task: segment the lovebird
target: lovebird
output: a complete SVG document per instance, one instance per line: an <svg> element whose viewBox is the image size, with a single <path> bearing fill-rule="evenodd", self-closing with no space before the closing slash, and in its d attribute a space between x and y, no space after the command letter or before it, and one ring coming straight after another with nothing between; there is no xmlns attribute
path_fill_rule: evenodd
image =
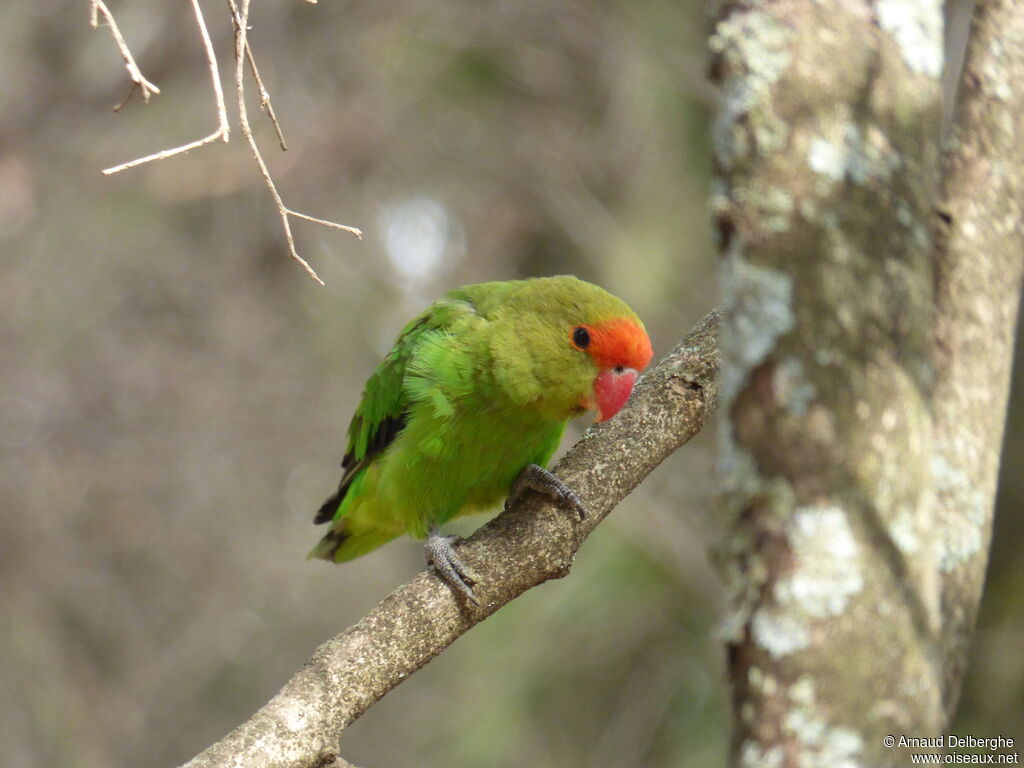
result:
<svg viewBox="0 0 1024 768"><path fill-rule="evenodd" d="M651 360L652 348L643 323L625 303L601 288L571 276L479 283L451 290L406 325L388 354L369 378L348 429L340 485L314 516L315 524L330 523L330 530L308 555L339 563L354 559L405 533L423 540L428 564L465 598L476 604L473 580L452 545L456 538L442 535L439 528L452 518L484 510L530 489L547 495L585 517L586 509L571 488L545 468L569 420L595 408L598 422L612 418L628 400L638 375Z"/></svg>

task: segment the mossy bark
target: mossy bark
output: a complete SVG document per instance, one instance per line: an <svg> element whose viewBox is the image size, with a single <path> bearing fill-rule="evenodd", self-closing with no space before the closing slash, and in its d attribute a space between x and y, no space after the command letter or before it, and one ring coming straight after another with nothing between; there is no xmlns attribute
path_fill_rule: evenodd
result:
<svg viewBox="0 0 1024 768"><path fill-rule="evenodd" d="M951 714L958 698L984 580L992 526L993 505L1005 419L1024 259L1024 7L1008 2L980 2L974 15L953 127L944 157L938 214L934 221L937 229L935 362L933 478L937 506L935 512L943 534L941 572L942 620L941 641L947 713Z"/></svg>
<svg viewBox="0 0 1024 768"><path fill-rule="evenodd" d="M724 259L723 286L729 311L722 335L722 462L726 519L721 555L731 598L725 625L734 708L734 763L746 766L906 765L906 750L885 747L885 736L938 737L946 724L978 601L987 545L984 517L990 518L1019 275L1019 204L1013 204L1001 240L990 244L1000 255L970 250L985 274L967 288L949 277L956 258L939 258L954 240L944 230L937 248L933 224L940 183L942 4L936 0L835 2L784 1L720 3L711 40L713 75L724 92L714 135L717 170L715 207ZM999 269L1015 276L990 316L974 311L974 333L992 333L999 341L984 345L986 386L996 405L983 427L969 430L983 444L979 470L948 456L976 402L938 405L947 389L963 387L964 360L937 353L964 313L984 300L984 285ZM943 506L943 462L983 484L970 486L978 502L966 514L980 542L967 554L956 534L965 517L955 497ZM1006 205L990 197L991 215L1003 215ZM1021 163L1004 174L1021 180ZM943 195L958 184L948 173ZM1020 49L1007 57L1024 67ZM1020 151L1003 146L1008 160Z"/></svg>

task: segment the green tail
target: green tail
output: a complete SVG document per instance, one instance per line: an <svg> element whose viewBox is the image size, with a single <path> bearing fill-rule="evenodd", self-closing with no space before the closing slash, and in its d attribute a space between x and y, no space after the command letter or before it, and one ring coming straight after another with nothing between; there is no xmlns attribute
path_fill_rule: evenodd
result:
<svg viewBox="0 0 1024 768"><path fill-rule="evenodd" d="M381 530L366 530L353 533L348 531L347 520L343 519L335 523L337 527L326 534L316 546L307 554L307 559L323 559L337 563L349 561L365 554L396 538L399 534Z"/></svg>

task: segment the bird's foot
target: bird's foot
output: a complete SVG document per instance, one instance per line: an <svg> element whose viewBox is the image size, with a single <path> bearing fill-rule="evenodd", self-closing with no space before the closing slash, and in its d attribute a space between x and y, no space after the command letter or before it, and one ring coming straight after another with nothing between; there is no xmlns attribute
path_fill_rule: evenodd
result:
<svg viewBox="0 0 1024 768"><path fill-rule="evenodd" d="M529 464L523 468L513 485L504 506L506 510L519 499L525 491L532 490L547 496L556 502L571 508L578 516L579 520L584 520L588 515L586 508L579 496L563 481L548 470L536 464Z"/></svg>
<svg viewBox="0 0 1024 768"><path fill-rule="evenodd" d="M459 540L459 536L447 536L440 534L437 528L431 528L425 544L425 552L427 563L432 566L439 576L475 606L480 605L470 585L477 583L477 579L461 560L453 547L453 543Z"/></svg>

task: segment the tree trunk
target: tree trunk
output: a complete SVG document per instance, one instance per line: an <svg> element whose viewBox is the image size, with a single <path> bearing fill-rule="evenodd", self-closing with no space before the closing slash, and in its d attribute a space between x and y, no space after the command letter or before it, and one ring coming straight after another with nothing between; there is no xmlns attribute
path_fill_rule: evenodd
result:
<svg viewBox="0 0 1024 768"><path fill-rule="evenodd" d="M727 531L721 552L731 601L725 625L734 708L734 763L741 765L906 765L909 758L898 737L940 737L955 704L985 568L1021 271L1022 98L1023 14L1008 1L979 5L955 127L958 142L941 158L942 3L935 1L792 2L727 2L720 6L712 39L714 74L724 93L713 135L719 184L715 204L721 237L727 316L722 335L722 460Z"/></svg>

